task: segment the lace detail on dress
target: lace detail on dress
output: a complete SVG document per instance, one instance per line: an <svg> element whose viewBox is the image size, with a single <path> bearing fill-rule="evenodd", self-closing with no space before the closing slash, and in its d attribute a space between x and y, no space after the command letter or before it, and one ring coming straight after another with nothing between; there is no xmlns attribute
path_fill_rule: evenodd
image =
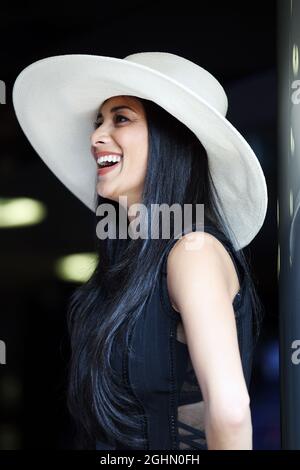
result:
<svg viewBox="0 0 300 470"><path fill-rule="evenodd" d="M207 445L204 424L204 400L199 402L190 404L183 405L178 407L178 416L177 420L178 428L178 433L179 449L198 449L207 450Z"/></svg>
<svg viewBox="0 0 300 470"><path fill-rule="evenodd" d="M180 388L179 392L177 412L178 438L178 445L179 449L207 449L207 445L205 433L204 416L205 403L203 399L200 387L190 358L187 347L186 346L187 358L186 367L183 384ZM177 346L184 344L177 340Z"/></svg>

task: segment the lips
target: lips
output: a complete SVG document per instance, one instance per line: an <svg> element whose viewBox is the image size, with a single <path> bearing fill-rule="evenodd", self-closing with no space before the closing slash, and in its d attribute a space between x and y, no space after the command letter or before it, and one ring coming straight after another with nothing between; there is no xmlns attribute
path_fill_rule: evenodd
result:
<svg viewBox="0 0 300 470"><path fill-rule="evenodd" d="M98 151L94 148L92 146L91 151L92 149L92 154L96 162L98 167L97 172L98 175L104 175L109 172L114 170L115 168L119 166L123 159L123 155L121 153L115 152L109 150L103 151ZM99 167L99 165L97 161L99 157L105 156L109 156L110 155L115 155L121 157L121 161L113 165L105 167Z"/></svg>
<svg viewBox="0 0 300 470"><path fill-rule="evenodd" d="M111 171L112 171L118 167L119 167L122 161L122 159L117 163L111 166L104 167L102 168L98 168L97 173L102 176Z"/></svg>
<svg viewBox="0 0 300 470"><path fill-rule="evenodd" d="M118 154L118 158L119 157L121 158L115 159L117 161L114 161L110 158L103 161L105 162L99 163L101 162L97 161L101 159L101 157L98 157L96 162L98 166L99 169L116 166L121 162L123 158L122 155ZM113 157L117 154L109 154L109 157Z"/></svg>
<svg viewBox="0 0 300 470"><path fill-rule="evenodd" d="M102 156L114 155L119 156L122 158L123 158L123 155L119 153L111 151L97 151L94 149L92 149L92 153L94 158L96 161L97 163L97 159Z"/></svg>

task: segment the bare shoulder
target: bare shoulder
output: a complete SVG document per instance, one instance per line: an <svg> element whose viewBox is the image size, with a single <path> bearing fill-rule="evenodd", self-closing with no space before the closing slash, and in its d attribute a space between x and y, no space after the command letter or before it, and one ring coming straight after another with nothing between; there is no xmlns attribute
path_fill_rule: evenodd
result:
<svg viewBox="0 0 300 470"><path fill-rule="evenodd" d="M209 233L201 231L188 233L177 241L170 251L167 261L167 265L168 279L167 280L170 299L175 310L180 311L178 299L178 295L188 295L189 289L196 281L200 289L200 284L212 289L226 289L232 301L240 288L238 277L235 267L231 258L224 246L216 237Z"/></svg>

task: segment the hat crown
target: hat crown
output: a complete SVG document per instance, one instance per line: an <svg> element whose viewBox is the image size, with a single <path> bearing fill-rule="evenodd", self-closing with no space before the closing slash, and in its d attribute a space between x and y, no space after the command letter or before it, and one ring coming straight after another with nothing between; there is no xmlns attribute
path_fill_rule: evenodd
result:
<svg viewBox="0 0 300 470"><path fill-rule="evenodd" d="M171 53L159 52L144 52L132 54L124 58L125 60L139 64L150 68L156 70L161 73L176 81L183 86L184 86L204 100L224 116L227 114L228 102L226 94L220 82L209 72L200 66L187 59Z"/></svg>

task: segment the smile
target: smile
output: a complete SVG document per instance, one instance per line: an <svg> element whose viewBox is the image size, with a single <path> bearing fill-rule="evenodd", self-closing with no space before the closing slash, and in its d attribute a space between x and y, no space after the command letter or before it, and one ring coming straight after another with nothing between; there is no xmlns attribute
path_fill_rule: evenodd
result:
<svg viewBox="0 0 300 470"><path fill-rule="evenodd" d="M99 175L104 175L112 171L116 168L120 166L122 159L120 161L112 164L112 165L101 168L98 168L97 173Z"/></svg>

